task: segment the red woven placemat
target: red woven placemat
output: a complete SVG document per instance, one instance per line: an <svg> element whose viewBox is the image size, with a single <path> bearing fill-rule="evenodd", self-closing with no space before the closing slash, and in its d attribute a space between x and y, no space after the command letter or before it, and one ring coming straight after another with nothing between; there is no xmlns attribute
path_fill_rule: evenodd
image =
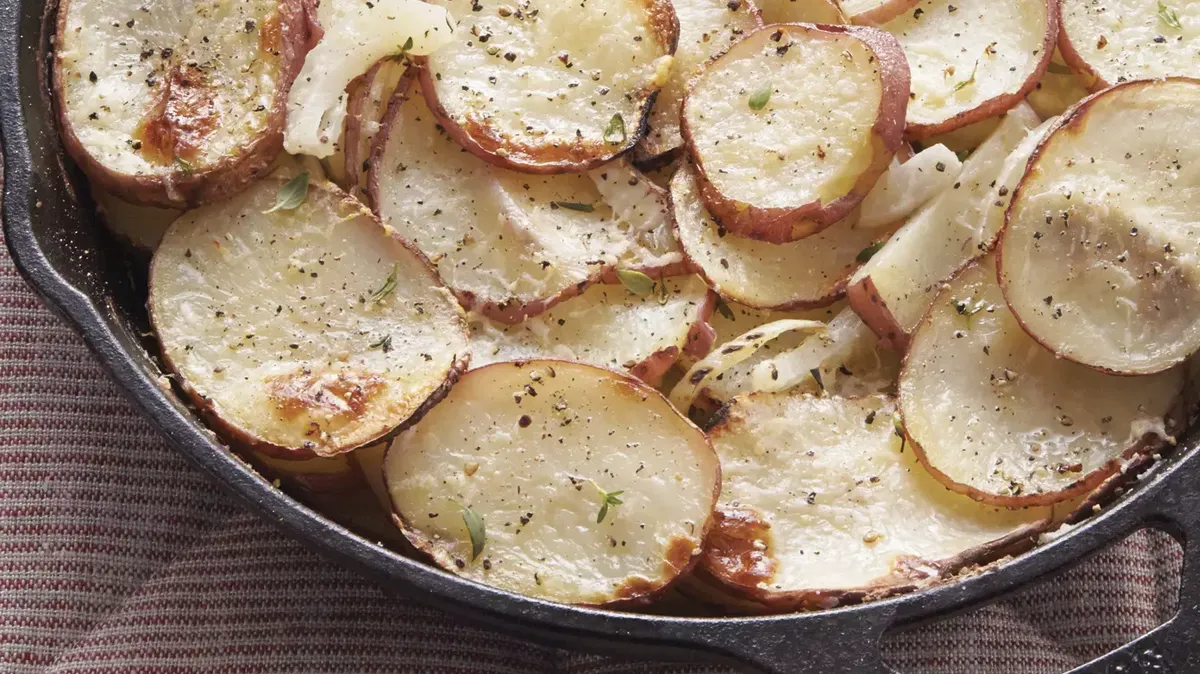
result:
<svg viewBox="0 0 1200 674"><path fill-rule="evenodd" d="M248 512L176 455L111 385L76 335L43 308L18 276L6 252L0 254L0 672L457 672L609 674L728 672L728 668L637 662L546 648L497 634L400 598L309 551ZM907 673L1055 674L1119 645L1170 617L1181 560L1177 545L1164 535L1142 532L1047 585L1036 586L1007 601L885 642L888 661Z"/></svg>

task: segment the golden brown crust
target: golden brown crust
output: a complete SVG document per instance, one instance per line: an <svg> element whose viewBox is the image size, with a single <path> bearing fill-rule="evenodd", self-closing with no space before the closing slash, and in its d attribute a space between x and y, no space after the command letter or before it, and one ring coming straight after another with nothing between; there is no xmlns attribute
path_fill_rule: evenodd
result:
<svg viewBox="0 0 1200 674"><path fill-rule="evenodd" d="M190 208L227 198L265 175L282 149L287 99L292 83L302 67L305 56L315 39L311 38L312 22L303 0L278 0L277 27L271 33L278 36L279 70L268 124L265 130L234 153L200 170L176 170L164 175L135 175L117 172L105 166L86 149L73 130L66 111L61 53L56 52L53 59L52 88L56 118L64 149L71 158L99 188L132 203L168 208ZM70 0L64 0L57 11L56 32L63 33Z"/></svg>
<svg viewBox="0 0 1200 674"><path fill-rule="evenodd" d="M969 567L984 564L1028 550L1035 544L1037 535L1056 525L1052 516L1026 524L1002 537L940 560L926 560L910 556L900 556L892 562L892 572L856 588L775 591L768 588L776 565L768 549L759 550L752 545L755 540L764 540L771 526L752 510L717 507L714 528L700 566L707 577L738 598L759 604L773 612L823 610L874 600L954 581L954 576ZM730 403L718 412L709 428L709 435L719 435L741 419Z"/></svg>
<svg viewBox="0 0 1200 674"><path fill-rule="evenodd" d="M981 103L973 109L959 113L944 121L932 124L909 123L905 131L905 138L909 140L918 140L946 133L1003 113L1021 103L1031 91L1035 89L1046 72L1052 59L1056 44L1059 38L1060 26L1059 0L1046 0L1047 12L1047 27L1042 46L1039 63L1020 89L1014 92L994 97Z"/></svg>
<svg viewBox="0 0 1200 674"><path fill-rule="evenodd" d="M253 432L223 418L215 409L213 401L195 389L183 376L165 347L160 343L159 354L167 370L172 373L171 380L177 384L184 397L191 402L210 428L235 448L250 452L259 452L273 458L295 460L337 456L361 447L388 440L414 424L447 395L452 387L469 368L470 353L456 355L440 385L400 425L382 428L370 437L347 445L315 445L307 448L283 446L266 441ZM382 227L377 217L330 183L317 182L309 186L310 193L317 189L328 191L353 204L351 211L371 218L376 225ZM432 286L445 287L437 273L424 254L409 241L393 233L390 237L413 253L427 268ZM150 320L155 333L159 333L152 310ZM154 266L160 258L152 258L150 276L154 277ZM149 290L151 296L146 306L154 307L152 285ZM465 321L462 327L464 339L468 336Z"/></svg>
<svg viewBox="0 0 1200 674"><path fill-rule="evenodd" d="M876 121L871 130L873 153L872 161L847 194L828 203L816 201L790 208L763 208L724 196L709 179L699 149L694 140L687 113L689 93L684 98L681 132L690 158L697 174L700 196L713 218L735 234L773 243L786 243L816 234L847 216L865 197L901 146L910 89L910 73L905 55L898 41L889 33L870 27L808 24L779 24L765 27L743 39L748 40L765 31L790 30L830 38L848 35L862 42L873 52L882 83L881 99ZM722 58L723 54L709 61L705 68L710 68Z"/></svg>

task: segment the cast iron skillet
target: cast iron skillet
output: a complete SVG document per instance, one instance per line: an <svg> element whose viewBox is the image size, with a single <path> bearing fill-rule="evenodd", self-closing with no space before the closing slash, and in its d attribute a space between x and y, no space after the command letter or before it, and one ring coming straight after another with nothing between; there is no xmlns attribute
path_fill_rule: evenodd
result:
<svg viewBox="0 0 1200 674"><path fill-rule="evenodd" d="M883 674L891 671L881 660L879 642L885 630L909 627L987 602L1073 565L1100 548L1145 526L1161 528L1180 540L1186 552L1178 613L1170 621L1136 641L1076 670L1074 674L1155 671L1164 674L1200 672L1200 605L1200 546L1189 542L1200 535L1200 438L1193 432L1177 452L1139 480L1119 502L1062 537L996 569L951 585L884 601L819 613L753 618L681 618L620 613L563 606L514 595L464 580L381 548L336 525L276 490L234 457L159 380L160 372L138 337L146 331L144 300L129 279L136 274L96 222L79 173L67 164L60 151L48 97L40 85L39 70L50 50L51 29L43 32L43 11L51 17L57 0L0 0L0 128L4 155L3 224L6 241L20 271L45 302L79 332L111 376L178 450L269 520L316 549L414 597L510 632L554 644L650 658L719 659L754 670L782 674Z"/></svg>

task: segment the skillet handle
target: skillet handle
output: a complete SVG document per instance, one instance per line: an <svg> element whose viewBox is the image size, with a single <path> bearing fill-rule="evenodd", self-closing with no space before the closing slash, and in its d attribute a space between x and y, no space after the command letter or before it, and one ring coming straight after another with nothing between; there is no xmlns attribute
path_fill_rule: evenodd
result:
<svg viewBox="0 0 1200 674"><path fill-rule="evenodd" d="M767 621L757 626L753 633L738 629L724 635L719 626L700 638L706 651L718 651L726 658L739 664L748 672L763 674L898 674L884 663L880 647L882 637L894 619L894 610L861 610L865 607L853 607L825 615L821 621L808 622L802 628L787 620Z"/></svg>
<svg viewBox="0 0 1200 674"><path fill-rule="evenodd" d="M1183 568L1179 590L1178 611L1170 620L1135 640L1073 670L1067 674L1184 674L1200 672L1200 588L1200 481L1193 475L1179 475L1173 488L1160 494L1159 514L1151 517L1147 523L1167 531L1178 540L1184 549Z"/></svg>

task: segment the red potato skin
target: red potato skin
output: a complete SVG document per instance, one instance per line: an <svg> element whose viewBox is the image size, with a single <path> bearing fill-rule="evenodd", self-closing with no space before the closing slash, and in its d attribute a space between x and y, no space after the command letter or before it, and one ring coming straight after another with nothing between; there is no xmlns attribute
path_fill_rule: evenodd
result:
<svg viewBox="0 0 1200 674"><path fill-rule="evenodd" d="M763 208L737 200L721 193L709 179L700 150L695 143L688 113L690 95L706 70L714 67L729 51L712 59L693 80L683 104L681 130L689 156L697 172L702 200L712 216L728 230L738 235L773 243L788 243L820 232L848 215L863 199L886 169L902 144L910 89L910 72L905 55L898 41L889 33L870 27L815 24L777 24L767 26L746 37L743 41L765 32L783 29L830 39L849 36L866 44L873 51L883 86L879 110L870 134L874 152L872 163L861 175L847 194L828 203L815 201L789 208Z"/></svg>
<svg viewBox="0 0 1200 674"><path fill-rule="evenodd" d="M732 519L721 516L716 518L700 567L703 573L737 598L754 602L773 612L825 610L884 598L954 581L954 576L969 567L987 563L1028 550L1034 545L1037 535L1056 526L1054 518L1050 517L1021 527L1000 538L942 560L929 560L899 557L893 562L893 571L859 588L815 589L795 591L774 591L760 587L757 582L748 582L744 567L726 562L728 556L719 554L711 543L718 540L721 528ZM718 437L737 421L733 408L739 396L716 412L709 427L709 438ZM740 510L760 521L760 526L769 529L769 525L744 505ZM728 530L733 537L737 538L736 526ZM931 574L922 569L931 567L937 571ZM717 511L733 512L718 505ZM773 571L774 566L772 562L765 565ZM760 552L769 559L769 552Z"/></svg>
<svg viewBox="0 0 1200 674"><path fill-rule="evenodd" d="M1055 47L1059 39L1060 27L1060 11L1059 0L1046 0L1047 16L1047 30L1042 44L1040 61L1024 84L1015 92L994 97L969 110L961 112L946 120L932 124L909 123L905 131L905 138L909 140L919 140L949 132L1006 112L1022 102L1037 86L1045 74L1052 59Z"/></svg>
<svg viewBox="0 0 1200 674"><path fill-rule="evenodd" d="M506 325L514 325L530 317L543 313L559 303L578 295L596 282L618 282L615 268L604 267L587 279L563 290L554 296L524 303L511 298L501 301L480 302L478 297L467 291L451 290L459 302L466 310L473 310L490 319ZM387 139L404 102L410 97L416 78L407 73L399 82L388 104L383 118L380 122L382 128L373 141L369 161L370 167L365 188L360 190L377 215L380 196L380 171L381 159L386 149ZM650 275L671 277L690 273L687 267L683 262L659 268L644 268L639 270ZM648 178L644 178L648 184L653 184Z"/></svg>
<svg viewBox="0 0 1200 674"><path fill-rule="evenodd" d="M397 426L381 428L363 440L349 445L320 445L310 448L284 446L267 441L251 430L224 419L210 398L194 388L183 376L166 349L160 344L160 357L182 396L193 404L197 412L210 428L234 448L246 452L259 452L268 457L287 460L303 460L320 457L326 458L340 455L361 447L388 440L414 424L447 395L452 387L469 368L470 353L458 355L449 366L443 382L405 419ZM392 234L392 239L403 245L428 267L431 284L445 287L433 266L419 249L398 235ZM330 183L318 182L309 186L310 199L314 190L320 189L335 193L343 199L354 201ZM155 334L160 334L154 312L150 311L151 326ZM153 279L155 266L161 258L156 256L151 260L150 277ZM465 321L461 325L464 338L468 336ZM361 211L362 207L355 201L353 211ZM152 299L156 288L151 285L149 292ZM371 213L372 220L379 226L378 218ZM147 306L152 307L154 302L148 299Z"/></svg>
<svg viewBox="0 0 1200 674"><path fill-rule="evenodd" d="M138 175L117 172L104 165L85 148L74 131L67 116L61 54L54 54L52 89L59 131L65 151L97 187L131 203L168 208L186 209L221 200L237 193L268 173L273 162L282 150L287 99L292 83L302 67L306 55L317 39L311 31L320 29L315 20L315 4L310 14L309 5L313 0L278 0L279 34L279 72L267 128L233 155L223 157L215 163L188 172L177 170L162 174ZM56 30L60 35L65 31L66 9L71 0L64 0L58 11Z"/></svg>
<svg viewBox="0 0 1200 674"><path fill-rule="evenodd" d="M632 133L627 134L625 142L621 144L599 143L577 143L567 146L550 144L538 146L512 144L481 121L467 118L462 124L448 113L437 96L437 82L425 56L414 59L423 92L427 92L427 102L437 121L458 144L481 159L499 167L530 174L554 174L583 172L600 166L633 149L647 133L650 113L659 89L648 83L639 95L644 102ZM674 54L678 43L679 29L678 19L670 0L644 0L651 18L650 25L656 39L664 48L666 54Z"/></svg>
<svg viewBox="0 0 1200 674"><path fill-rule="evenodd" d="M506 361L489 364L471 372L478 372L488 368L510 366L514 364L529 365L542 363L567 365L595 370L610 375L615 374L624 378L630 393L658 398L703 436L715 468L716 477L711 500L710 515L699 528L698 540L705 541L714 523L713 513L721 491L721 473L720 462L706 435L685 415L674 409L661 392L638 379L627 374L577 362L554 359L534 359L536 360ZM655 586L647 582L638 585L636 591L608 602L580 605L607 608L633 608L650 604L689 575L701 560L703 554L692 554L682 567L675 568L675 574L665 582ZM389 488L388 495L392 520L412 546L432 563L452 573L457 572L453 565L441 565L435 552L438 543L403 518L396 507ZM394 451L398 451L394 444L388 446L384 461Z"/></svg>
<svg viewBox="0 0 1200 674"><path fill-rule="evenodd" d="M1087 120L1087 113L1098 100L1114 92L1131 87L1145 87L1168 81L1179 81L1200 85L1200 78L1182 77L1177 76L1158 80L1135 80L1119 84L1090 95L1077 103L1063 114L1055 125L1042 138L1028 160L1026 173L1015 189L1005 213L1005 222L997 236L996 251L997 280L1010 310L1023 330L1036 342L1059 357L1107 374L1118 376L1141 376L1167 371L1183 362L1183 358L1155 372L1124 372L1079 361L1070 354L1060 352L1029 328L1009 299L1012 280L1003 273L1005 241L1015 205L1019 203L1025 191L1031 173L1051 139L1061 133L1070 133L1082 129Z"/></svg>
<svg viewBox="0 0 1200 674"><path fill-rule="evenodd" d="M364 125L373 120L369 115L367 104L374 81L382 75L386 59L377 63L363 75L351 82L347 89L348 95L347 114L344 133L344 161L346 180L345 190L351 195L364 201L369 208L375 208L368 182L364 175L369 169L364 170L363 163L372 161L374 142L367 148L362 147L362 137L365 133ZM390 98L383 104L383 114L379 120L382 133L384 120L391 120L387 115L392 98ZM402 83L406 88L410 79L409 75L402 75L397 86L397 91Z"/></svg>
<svg viewBox="0 0 1200 674"><path fill-rule="evenodd" d="M848 17L851 22L858 25L878 26L887 22L919 4L920 0L889 0L874 9L852 16Z"/></svg>
<svg viewBox="0 0 1200 674"><path fill-rule="evenodd" d="M632 151L632 160L640 169L643 165L647 171L659 168L672 161L681 153L682 145L672 146L666 141L657 140L652 127L648 124L646 133L634 147ZM740 7L744 8L754 18L755 28L761 28L764 24L761 14L761 10L750 0L740 0Z"/></svg>
<svg viewBox="0 0 1200 674"><path fill-rule="evenodd" d="M887 306L881 299L871 277L867 276L858 283L848 286L846 296L851 308L859 317L880 339L880 343L886 348L902 352L907 350L909 337L901 328Z"/></svg>
<svg viewBox="0 0 1200 674"><path fill-rule="evenodd" d="M1010 508L1049 506L1078 497L1098 489L1108 480L1121 471L1122 465L1140 461L1140 457L1159 451L1165 442L1152 434L1145 435L1116 458L1058 492L1041 493L1012 496L992 494L955 481L934 465L921 445L909 432L903 419L905 406L901 402L897 412L902 422L906 444L912 448L919 462L937 481L950 490L986 504ZM1184 411L1184 391L1181 389L1179 407L1165 420L1169 428L1177 428ZM947 290L942 288L918 325L917 331L928 322L935 305ZM901 381L907 376L910 368L909 357L912 352L906 350L902 363L899 377ZM960 268L947 283L979 263L977 259ZM1035 153L1041 149L1053 131L1045 136Z"/></svg>
<svg viewBox="0 0 1200 674"><path fill-rule="evenodd" d="M710 290L706 295L695 321L690 328L685 340L682 351L696 357L702 357L710 351L716 337L716 332L708 322L715 307L715 294ZM631 374L656 389L661 383L663 376L681 356L681 346L673 345L653 354L628 370Z"/></svg>
<svg viewBox="0 0 1200 674"><path fill-rule="evenodd" d="M684 248L683 253L685 262L690 272L700 275L715 292L725 299L757 309L780 311L822 308L831 305L847 296L849 279L864 264L856 262L846 270L842 276L832 281L827 288L827 292L819 297L801 298L783 304L772 306L764 306L750 302L743 298L722 291L721 285L716 283ZM884 242L902 226L903 220L882 229L875 241L877 243ZM674 218L676 239L681 240L678 223ZM902 155L907 151L911 155L908 144L904 144L898 154ZM675 212L674 198L668 193L671 203L672 214Z"/></svg>
<svg viewBox="0 0 1200 674"><path fill-rule="evenodd" d="M1057 37L1057 45L1065 63L1070 67L1081 80L1089 92L1096 93L1111 86L1080 54L1072 41L1061 16L1061 0L1057 1L1060 25Z"/></svg>

